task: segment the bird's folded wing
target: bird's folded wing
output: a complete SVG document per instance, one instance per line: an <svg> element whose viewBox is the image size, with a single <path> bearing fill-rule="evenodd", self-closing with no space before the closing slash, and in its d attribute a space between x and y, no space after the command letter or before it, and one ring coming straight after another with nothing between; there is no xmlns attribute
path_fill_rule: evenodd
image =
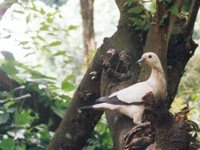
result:
<svg viewBox="0 0 200 150"><path fill-rule="evenodd" d="M153 89L145 82L142 82L135 84L129 87L114 93L108 97L111 98L117 96L117 98L119 101L123 101L125 103L129 103L129 104L138 102L142 102L142 98L148 93L150 92L154 93Z"/></svg>
<svg viewBox="0 0 200 150"><path fill-rule="evenodd" d="M105 103L117 105L140 105L144 103L141 101L136 102L134 101L130 103L128 103L119 99L118 98L117 96L113 96L113 97L108 98L110 97L102 97L96 100L95 103L96 104L101 103Z"/></svg>

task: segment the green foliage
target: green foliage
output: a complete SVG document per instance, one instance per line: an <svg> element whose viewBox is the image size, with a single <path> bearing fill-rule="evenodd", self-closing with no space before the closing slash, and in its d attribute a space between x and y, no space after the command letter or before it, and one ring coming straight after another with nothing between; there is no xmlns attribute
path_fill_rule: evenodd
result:
<svg viewBox="0 0 200 150"><path fill-rule="evenodd" d="M191 59L186 67L186 70L182 77L179 87L178 92L176 99L176 102L177 100L179 104L173 106L177 107L175 108L179 108L179 106L183 108L182 106L188 103L189 103L190 108L192 108L192 109L189 115L189 119L193 120L194 121L199 124L200 124L200 114L199 110L200 106L199 100L200 102L200 89L199 85L200 81L199 74L200 76L200 66L199 61L200 57L200 53L199 49L198 49L195 54L195 56L191 58Z"/></svg>
<svg viewBox="0 0 200 150"><path fill-rule="evenodd" d="M67 91L67 92L70 91L74 90L75 88L74 84L70 83L69 80L71 76L67 76L62 82L61 86L62 90Z"/></svg>
<svg viewBox="0 0 200 150"><path fill-rule="evenodd" d="M59 79L59 83L66 77L64 76L72 74L76 72L79 74L81 66L81 61L82 57L77 58L77 56L81 56L80 52L69 49L69 44L68 40L70 32L77 29L79 27L75 25L62 24L64 18L59 10L51 8L49 9L38 4L38 2L32 0L28 0L30 1L26 3L23 2L19 2L19 6L16 11L12 15L25 16L25 20L26 24L29 28L27 30L26 36L29 35L29 38L23 41L19 39L19 45L24 49L28 49L32 50L35 55L36 52L36 57L38 57L38 62L36 70L42 70L45 72L51 72L51 75ZM75 63L77 65L71 65ZM66 70L69 70L66 74Z"/></svg>
<svg viewBox="0 0 200 150"><path fill-rule="evenodd" d="M168 11L177 16L178 16L179 12L178 13L178 8L174 6L172 6Z"/></svg>
<svg viewBox="0 0 200 150"><path fill-rule="evenodd" d="M128 13L129 13L131 17L128 19L130 19L130 23L135 29L136 30L145 31L149 29L151 20L152 19L151 14L151 12L146 9L145 8L143 3L137 0L126 0L125 5L124 3L124 7L128 7Z"/></svg>
<svg viewBox="0 0 200 150"><path fill-rule="evenodd" d="M160 25L164 25L165 20L168 18L170 14L172 14L178 17L179 17L179 11L177 7L176 6L172 6L172 7L168 9L164 15L163 14L162 18L160 22Z"/></svg>
<svg viewBox="0 0 200 150"><path fill-rule="evenodd" d="M32 111L28 109L28 110L25 109L21 111L16 111L14 114L14 123L16 127L20 127L25 128L30 127L30 126L33 121L33 120L37 118Z"/></svg>
<svg viewBox="0 0 200 150"><path fill-rule="evenodd" d="M15 150L15 143L14 139L10 138L5 138L7 139L3 139L0 144L0 148L3 150Z"/></svg>
<svg viewBox="0 0 200 150"><path fill-rule="evenodd" d="M92 135L92 138L88 140L88 145L82 149L85 150L112 150L112 141L109 130L107 126L107 124L105 116L103 116L101 120L99 122L95 128L95 129Z"/></svg>
<svg viewBox="0 0 200 150"><path fill-rule="evenodd" d="M25 49L33 49L39 56L38 60L46 59L45 61L53 62L54 66L52 68L48 68L47 72L51 72L60 74L58 80L55 74L48 75L43 72L42 73L40 68L44 68L41 61L34 65L27 64L16 60L12 54L6 51L1 52L5 59L0 59L0 69L4 71L12 79L18 82L21 86L9 91L0 91L0 125L1 129L0 134L0 148L3 150L27 150L45 149L53 135L53 131L51 131L52 126L60 122L54 122L54 114L62 118L71 99L71 91L75 88L74 79L71 75L72 72L59 73L55 69L67 69L68 62L78 62L72 56L77 54L66 50L66 39L70 31L78 28L74 25L65 26L61 28L59 24L56 23L56 20L63 17L58 10L48 11L36 5L34 1L30 4L27 0L27 3L22 2L17 4L21 5L18 9L13 11L14 15L21 15L26 16L25 20L28 26L32 24L32 22L40 24L34 25L38 28L30 28L26 34L30 34L30 39L19 40L19 46ZM41 108L45 110L49 110L53 114L46 114L47 116L41 116ZM82 65L76 65L80 67ZM77 72L80 69L76 69ZM70 65L70 70L72 70Z"/></svg>
<svg viewBox="0 0 200 150"><path fill-rule="evenodd" d="M126 0L124 4L124 6L129 6L133 4L134 3L139 2L139 0Z"/></svg>
<svg viewBox="0 0 200 150"><path fill-rule="evenodd" d="M128 12L129 13L138 14L136 13L141 13L143 11L141 7L142 6L136 6L134 7L129 9Z"/></svg>
<svg viewBox="0 0 200 150"><path fill-rule="evenodd" d="M8 121L9 117L9 113L7 112L5 111L7 110L1 110L0 115L0 125L6 123Z"/></svg>
<svg viewBox="0 0 200 150"><path fill-rule="evenodd" d="M130 19L132 24L135 28L135 30L140 30L144 31L148 30L150 26L151 16L149 13L150 12L145 12L145 15L140 15L140 17L131 17Z"/></svg>
<svg viewBox="0 0 200 150"><path fill-rule="evenodd" d="M71 100L70 97L66 97L61 100L60 98L60 100L56 100L51 106L51 108L55 113L56 114L61 118L63 118L64 114L66 111L67 107L69 104L69 100Z"/></svg>
<svg viewBox="0 0 200 150"><path fill-rule="evenodd" d="M10 91L0 91L0 104L1 102L0 111L0 124L1 128L0 135L0 148L3 150L11 149L15 150L38 149L45 149L51 138L53 134L50 130L51 125L56 123L51 121L54 119L49 116L49 123L44 125L38 121L40 120L39 115L40 115L32 105L28 105L29 101L35 97L34 101L36 101L35 103L43 106L42 107L51 109L54 113L63 118L63 115L71 98L69 96L57 93L59 86L56 85L56 79L43 74L24 64L17 61L11 53L4 51L2 53L5 58L0 60L0 68L5 72L14 80L15 80L22 85ZM65 89L72 90L72 88L68 87L68 83L73 79L72 76L68 76L64 81L63 85L65 86ZM20 77L19 74L23 74L29 78L24 79ZM70 86L74 86L71 82ZM28 92L34 93L33 95ZM35 106L40 108L41 106ZM10 144L9 148L7 144Z"/></svg>
<svg viewBox="0 0 200 150"><path fill-rule="evenodd" d="M189 12L189 8L192 1L190 0L184 0L183 6L182 7L182 11L185 12Z"/></svg>

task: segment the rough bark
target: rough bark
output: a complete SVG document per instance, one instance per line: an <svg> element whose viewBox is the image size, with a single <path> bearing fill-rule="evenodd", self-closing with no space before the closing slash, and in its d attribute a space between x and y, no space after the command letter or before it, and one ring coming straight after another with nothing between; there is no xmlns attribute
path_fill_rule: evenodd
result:
<svg viewBox="0 0 200 150"><path fill-rule="evenodd" d="M93 12L93 8L94 0L80 0L81 12L82 19L83 35L84 52L85 63L86 62L87 64L89 60L88 57L89 55L91 50L95 50L96 48L95 38L94 33Z"/></svg>
<svg viewBox="0 0 200 150"><path fill-rule="evenodd" d="M167 23L168 22L165 26L160 25L160 20L161 22L162 17L166 12L172 5L166 6L162 4L158 4L158 6L156 14L159 14L159 16L155 15L154 20L156 21L152 25L147 35L146 42L144 49L145 52L150 51L152 51L158 54L162 62L164 69L166 72L166 76L168 76L168 97L166 101L169 105L170 106L174 98L177 91L177 88L185 66L189 59L193 54L197 46L190 37L186 36L183 36L185 32L178 33L174 31L176 33L171 36L170 28L173 28L173 23L175 23L176 18L173 14L169 16ZM117 149L122 149L123 145L121 142L123 141L124 132L125 132L129 129L125 127L127 127L129 123L130 125L130 120L126 122L127 121L120 121L123 119L119 119L119 122L116 121L115 115L111 115L111 117L108 117L108 122L111 127L111 131L112 135L116 135L117 136L113 136L114 141L114 148ZM149 71L146 66L143 66L140 75L139 80L143 80L149 76ZM178 8L181 7L183 1L177 1L175 4ZM182 38L182 43L180 43L174 42L180 39L181 36ZM115 121L113 121L114 119L115 117ZM179 27L180 28L183 24ZM191 54L187 53L190 52Z"/></svg>
<svg viewBox="0 0 200 150"><path fill-rule="evenodd" d="M158 24L152 25L147 36L146 45L145 40L146 34L140 31L134 30L134 27L129 25L129 20L130 14L127 13L127 8L123 6L125 0L115 0L120 11L120 18L117 32L115 32L113 36L109 38L105 38L104 42L97 52L89 68L80 84L64 117L52 140L47 149L49 150L64 149L68 150L73 149L81 149L87 142L93 129L100 117L102 113L100 112L90 110L82 112L77 111L79 106L92 104L95 100L101 96L108 95L113 92L135 83L139 79L140 69L135 62L140 57L143 52L143 46L145 43L145 52L148 48L150 44L150 50L158 53L165 67L166 73L168 77L168 95L167 102L169 108L175 96L180 79L184 70L184 68L189 59L193 54L197 46L193 41L190 34L186 34L178 29L184 24L180 23L179 25L174 26L176 17L169 16L167 23L167 27L163 27ZM129 70L132 72L132 77L128 80L123 81L114 79L114 75L110 77L102 65L102 59L106 54L107 50L112 48L118 50L120 54L124 49L131 59L131 66ZM114 149L118 150L123 149L124 145L123 140L125 134L133 125L131 120L121 115L114 112L106 112L108 123L112 136L114 145ZM160 19L170 6L163 6L161 3L158 7L157 13L162 14L159 19ZM123 73L118 66L115 60L113 67L120 73ZM177 1L179 6L181 7L182 1ZM133 7L139 4L133 3ZM193 30L193 25L189 27ZM140 73L146 75L148 72L144 73ZM198 10L194 12L197 13L199 8L196 9ZM191 29L189 33L193 33ZM155 42L155 46L151 44ZM199 4L197 1L195 5ZM190 16L196 16L195 14Z"/></svg>
<svg viewBox="0 0 200 150"><path fill-rule="evenodd" d="M184 23L178 23L178 27L176 26L171 37L170 38L168 49L167 57L167 61L168 85L168 97L167 99L168 107L170 107L172 103L177 92L178 86L181 78L184 72L184 69L187 63L194 53L198 45L193 41L192 36L194 25L198 12L200 5L200 1L196 0L193 0L190 7L190 14L188 20L187 20L185 25L182 24ZM194 22L189 25L188 24L192 19ZM182 22L181 20L178 21Z"/></svg>
<svg viewBox="0 0 200 150"><path fill-rule="evenodd" d="M150 92L143 97L143 100L146 104L143 116L147 120L151 122L151 126L146 126L146 129L147 128L145 132L150 131L145 137L149 137L150 139L155 140L154 144L150 144L145 150L166 150L164 149L171 150L197 150L200 146L198 141L196 139L197 133L199 130L199 128L197 124L187 118L187 113L190 111L188 106L187 106L173 116L169 111L162 101L154 98L153 93ZM143 129L142 130L138 130L143 132L145 130ZM134 128L138 129L138 125ZM138 131L135 130L135 135Z"/></svg>
<svg viewBox="0 0 200 150"><path fill-rule="evenodd" d="M171 14L167 11L171 8L169 7L175 6L180 10L182 3L183 5L183 0L177 0L176 2L172 1L172 2L168 4L158 0L156 2L156 11L150 28L148 32L147 37L145 44L144 51L145 52L151 51L156 53L159 57L161 61L163 68L165 71L166 74L167 66L167 53L169 40L171 36L171 32L172 30L177 17L176 16L175 14ZM147 79L150 73L149 68L148 70L147 66L143 66L141 70L140 79L141 80ZM163 16L165 15L168 14L168 17L164 19Z"/></svg>

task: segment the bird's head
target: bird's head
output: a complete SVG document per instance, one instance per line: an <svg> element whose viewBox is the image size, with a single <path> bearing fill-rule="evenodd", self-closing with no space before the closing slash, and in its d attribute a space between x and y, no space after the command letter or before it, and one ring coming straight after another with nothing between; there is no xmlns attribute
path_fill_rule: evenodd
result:
<svg viewBox="0 0 200 150"><path fill-rule="evenodd" d="M137 62L140 64L144 63L150 65L150 66L154 66L158 64L160 64L160 62L159 58L155 53L151 52L146 52L148 53L144 53L142 56Z"/></svg>

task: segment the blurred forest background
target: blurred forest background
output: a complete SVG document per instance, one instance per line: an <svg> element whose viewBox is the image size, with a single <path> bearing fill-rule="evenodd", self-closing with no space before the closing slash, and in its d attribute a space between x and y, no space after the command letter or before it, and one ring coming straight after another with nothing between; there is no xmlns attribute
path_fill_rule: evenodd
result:
<svg viewBox="0 0 200 150"><path fill-rule="evenodd" d="M0 7L6 9L6 13L0 17L0 98L0 149L3 150L40 150L45 149L51 138L69 104L74 91L81 79L89 63L96 51L96 49L89 50L89 55L85 54L83 50L82 21L80 12L80 0L25 0L11 1L7 3L1 0ZM181 81L176 99L172 105L171 112L176 113L188 103L191 109L189 118L200 125L200 67L200 48L198 47L195 54L187 65ZM104 37L109 37L116 31L117 22L119 18L119 13L116 7L114 0L96 0L94 4L94 24L96 47L99 47L102 42ZM104 149L112 149L112 143L106 121L104 115L96 127L91 139L88 142L88 146L83 150ZM195 24L194 35L196 42L200 44L200 13ZM147 3L147 7L153 11L154 6ZM9 86L11 82L14 86Z"/></svg>

